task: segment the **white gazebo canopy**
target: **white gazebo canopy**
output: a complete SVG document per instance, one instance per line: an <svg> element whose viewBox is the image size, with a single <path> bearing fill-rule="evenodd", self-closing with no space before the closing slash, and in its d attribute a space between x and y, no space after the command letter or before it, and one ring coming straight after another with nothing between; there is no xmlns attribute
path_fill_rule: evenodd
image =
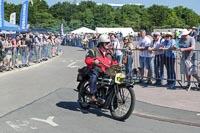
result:
<svg viewBox="0 0 200 133"><path fill-rule="evenodd" d="M115 33L121 32L123 35L124 36L126 36L130 34L134 34L134 32L132 28L131 27L117 28L110 28L100 27L96 27L95 31L96 29L96 33L101 33L99 34L108 33L114 32Z"/></svg>
<svg viewBox="0 0 200 133"><path fill-rule="evenodd" d="M71 33L78 34L91 33L96 33L96 31L85 27L82 27L73 31L71 31Z"/></svg>

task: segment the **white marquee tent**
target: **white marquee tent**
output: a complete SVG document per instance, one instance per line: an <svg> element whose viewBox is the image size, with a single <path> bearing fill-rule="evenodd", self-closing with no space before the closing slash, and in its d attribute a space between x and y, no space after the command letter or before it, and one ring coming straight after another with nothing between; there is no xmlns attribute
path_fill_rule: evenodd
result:
<svg viewBox="0 0 200 133"><path fill-rule="evenodd" d="M85 27L82 27L73 31L70 32L76 34L89 33L95 33L97 32L93 30Z"/></svg>
<svg viewBox="0 0 200 133"><path fill-rule="evenodd" d="M122 36L127 36L129 34L134 34L134 33L133 29L129 27L121 28L110 28L96 27L95 31L97 32L95 33L101 33L99 34L105 33L109 33L114 32L115 33L120 32L124 35Z"/></svg>

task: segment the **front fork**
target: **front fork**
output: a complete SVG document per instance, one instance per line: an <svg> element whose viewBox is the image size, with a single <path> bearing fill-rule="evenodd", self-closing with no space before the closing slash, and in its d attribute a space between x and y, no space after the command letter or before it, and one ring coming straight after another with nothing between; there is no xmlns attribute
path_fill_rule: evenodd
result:
<svg viewBox="0 0 200 133"><path fill-rule="evenodd" d="M112 100L113 100L113 98L116 94L118 90L118 86L116 83L114 86L113 84L113 89L110 88L108 94L104 107L108 109L110 108Z"/></svg>

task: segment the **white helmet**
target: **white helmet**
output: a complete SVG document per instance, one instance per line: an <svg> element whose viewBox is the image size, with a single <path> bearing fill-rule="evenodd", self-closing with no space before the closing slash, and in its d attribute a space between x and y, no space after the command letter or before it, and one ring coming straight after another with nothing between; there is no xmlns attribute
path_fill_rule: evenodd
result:
<svg viewBox="0 0 200 133"><path fill-rule="evenodd" d="M110 42L110 38L109 35L105 34L101 34L103 35L100 35L98 39L98 43L101 43Z"/></svg>

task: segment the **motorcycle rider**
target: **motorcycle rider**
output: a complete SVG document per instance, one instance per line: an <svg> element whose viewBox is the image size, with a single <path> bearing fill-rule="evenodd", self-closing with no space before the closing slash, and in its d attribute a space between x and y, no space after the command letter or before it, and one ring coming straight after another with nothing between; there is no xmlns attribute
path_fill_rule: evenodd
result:
<svg viewBox="0 0 200 133"><path fill-rule="evenodd" d="M91 69L89 82L90 92L92 96L91 97L90 102L97 102L97 100L95 94L97 90L97 84L96 86L97 80L97 79L100 75L104 73L106 69L107 68L114 64L116 65L118 64L117 61L114 60L113 52L109 49L111 48L110 37L106 34L101 34L98 39L98 43L97 47L95 47L89 50L86 55L85 60L85 62L90 69Z"/></svg>

